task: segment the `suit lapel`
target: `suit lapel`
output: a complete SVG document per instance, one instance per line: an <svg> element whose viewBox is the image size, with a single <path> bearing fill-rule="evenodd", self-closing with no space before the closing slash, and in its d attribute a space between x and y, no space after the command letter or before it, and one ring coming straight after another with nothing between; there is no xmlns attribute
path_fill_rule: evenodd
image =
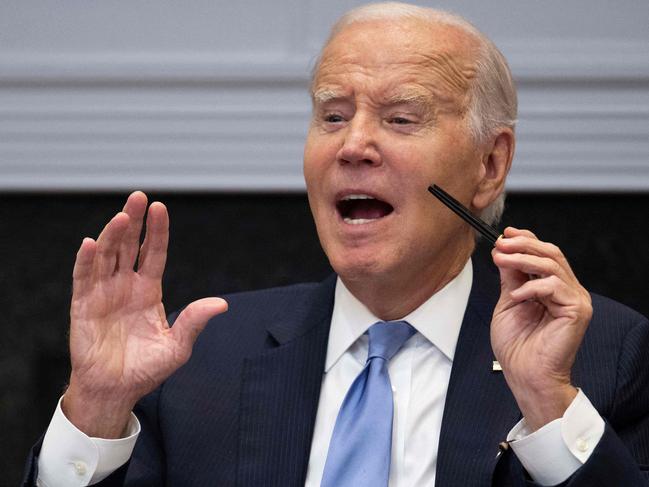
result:
<svg viewBox="0 0 649 487"><path fill-rule="evenodd" d="M242 486L291 486L304 485L324 366L333 301L336 276L332 276L304 299L295 303L295 309L283 316L277 317L268 325L270 348L260 355L246 359L242 373L238 470L237 485Z"/></svg>
<svg viewBox="0 0 649 487"><path fill-rule="evenodd" d="M492 312L498 297L499 287L497 277L488 270L479 268L474 262L474 277L471 293L458 340L446 399L439 444L436 478L436 486L464 485L469 486L490 486L499 451L498 446L520 417L520 412L501 372L492 371L493 354L490 343L490 325Z"/></svg>

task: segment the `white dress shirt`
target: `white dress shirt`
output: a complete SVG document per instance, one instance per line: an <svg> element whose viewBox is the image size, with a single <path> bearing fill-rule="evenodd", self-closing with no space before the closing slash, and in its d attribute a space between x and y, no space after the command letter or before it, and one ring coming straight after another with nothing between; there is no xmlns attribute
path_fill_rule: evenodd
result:
<svg viewBox="0 0 649 487"><path fill-rule="evenodd" d="M417 331L391 360L388 366L394 397L393 439L389 487L433 487L435 482L437 450L446 395L455 349L472 282L472 266L470 260L459 275L405 318ZM365 364L368 351L366 329L379 320L347 290L342 282L338 279L323 379L305 487L315 487L320 485L331 435L340 406L348 389ZM530 434L524 419L511 430L507 438L520 461L534 480L542 485L554 485L568 478L587 460L603 434L604 422L581 390L563 417ZM119 440L106 440L88 437L72 425L63 414L59 403L46 434L38 461L39 469L38 484L46 487L85 486L99 481L124 464L131 454L141 426L133 415L126 438Z"/></svg>
<svg viewBox="0 0 649 487"><path fill-rule="evenodd" d="M417 331L389 362L388 369L393 390L394 406L392 451L389 487L433 486L435 481L437 450L447 389L455 350L472 283L472 268L470 260L458 276L414 311L401 319L411 324ZM320 486L330 440L340 406L352 382L364 367L368 352L368 339L365 333L370 326L380 320L349 292L339 278L337 282L327 354L306 482L307 487Z"/></svg>

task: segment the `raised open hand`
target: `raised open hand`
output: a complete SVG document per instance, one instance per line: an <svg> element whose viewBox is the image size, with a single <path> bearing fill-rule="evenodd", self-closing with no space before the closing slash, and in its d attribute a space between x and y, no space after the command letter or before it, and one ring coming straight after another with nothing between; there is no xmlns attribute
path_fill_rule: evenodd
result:
<svg viewBox="0 0 649 487"><path fill-rule="evenodd" d="M592 314L590 295L580 284L562 253L555 245L541 241L530 231L507 228L504 239L499 239L493 252L494 263L499 267L501 279L501 295L494 312L491 328L491 338L493 350L503 369L508 383L528 423L535 429L555 418L561 416L576 394L576 390L571 383L571 369Z"/></svg>
<svg viewBox="0 0 649 487"><path fill-rule="evenodd" d="M70 346L72 369L69 387L64 399L63 408L66 415L76 426L90 436L109 438L120 436L127 422L131 409L140 398L151 391L188 360L195 340L211 317L226 310L228 305L221 298L206 298L193 302L184 309L170 329L162 302L162 277L166 261L169 221L167 211L163 204L155 201L148 210L145 240L140 249L140 236L148 200L142 191L130 195L123 210L108 223L96 241L89 238L84 239L78 252L73 274L73 295L71 305Z"/></svg>

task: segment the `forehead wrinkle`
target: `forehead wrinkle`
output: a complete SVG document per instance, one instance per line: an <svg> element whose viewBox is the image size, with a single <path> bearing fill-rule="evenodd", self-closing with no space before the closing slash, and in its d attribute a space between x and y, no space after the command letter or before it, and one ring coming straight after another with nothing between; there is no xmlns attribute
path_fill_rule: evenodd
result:
<svg viewBox="0 0 649 487"><path fill-rule="evenodd" d="M441 82L442 87L457 95L466 95L477 73L476 67L472 63L464 62L445 52L431 54L417 53L407 58L378 63L358 62L342 62L338 63L326 62L321 65L315 80L316 84L324 78L341 74L345 75L355 73L372 78L378 75L382 77L384 72L388 77L397 69L404 68L411 77L427 84L437 85ZM335 66L333 73L330 68Z"/></svg>
<svg viewBox="0 0 649 487"><path fill-rule="evenodd" d="M418 63L436 75L451 90L460 94L465 94L469 89L471 81L476 77L476 69L473 64L461 62L446 52L426 54L418 54Z"/></svg>
<svg viewBox="0 0 649 487"><path fill-rule="evenodd" d="M310 88L312 101L315 103L324 103L336 99L347 98L350 94L343 91L339 85L341 76L344 78L358 74L371 77L371 69L359 62L350 55L342 56L337 60L335 56L323 55L315 73Z"/></svg>

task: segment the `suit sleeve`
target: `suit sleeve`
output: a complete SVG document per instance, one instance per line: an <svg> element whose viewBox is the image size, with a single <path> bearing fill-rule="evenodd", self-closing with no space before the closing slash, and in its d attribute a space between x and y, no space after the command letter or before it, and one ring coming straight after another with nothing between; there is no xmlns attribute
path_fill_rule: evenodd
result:
<svg viewBox="0 0 649 487"><path fill-rule="evenodd" d="M649 367L647 359L649 352L649 321L643 318L630 329L625 338L618 358L615 391L615 400L612 411L606 421L605 431L600 441L585 464L574 473L561 487L609 487L613 486L636 487L649 487ZM537 485L529 481L527 485Z"/></svg>
<svg viewBox="0 0 649 487"><path fill-rule="evenodd" d="M590 458L569 480L568 487L621 485L631 487L649 487L649 367L646 362L649 351L649 321L643 318L629 332L625 338L618 360L616 377L615 402L603 436Z"/></svg>

